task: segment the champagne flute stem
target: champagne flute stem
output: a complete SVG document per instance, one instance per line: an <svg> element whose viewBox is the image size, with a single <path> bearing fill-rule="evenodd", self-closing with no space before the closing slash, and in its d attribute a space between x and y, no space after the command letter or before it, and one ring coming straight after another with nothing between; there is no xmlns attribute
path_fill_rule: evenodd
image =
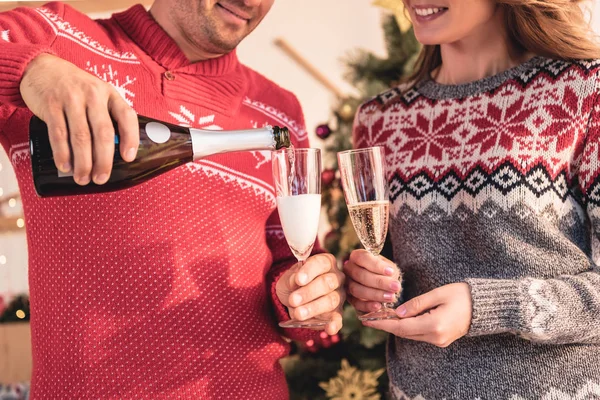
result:
<svg viewBox="0 0 600 400"><path fill-rule="evenodd" d="M306 259L298 259L297 265L298 267L297 266L297 271L296 273L298 273L298 271L302 268L305 263Z"/></svg>

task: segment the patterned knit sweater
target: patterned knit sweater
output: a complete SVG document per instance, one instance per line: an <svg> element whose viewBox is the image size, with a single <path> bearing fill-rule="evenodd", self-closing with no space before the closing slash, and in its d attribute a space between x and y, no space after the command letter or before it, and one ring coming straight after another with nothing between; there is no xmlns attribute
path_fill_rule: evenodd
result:
<svg viewBox="0 0 600 400"><path fill-rule="evenodd" d="M468 336L445 348L398 338L389 341L388 353L391 390L395 399L461 399L596 399L600 393L600 61L570 63L538 57L505 72L470 84L448 86L429 81L403 93L396 87L363 104L355 121L355 145L362 147L379 145L385 148L391 199L391 231L395 260L404 273L404 297L408 299L443 285L460 281L470 284L473 302L473 318Z"/></svg>
<svg viewBox="0 0 600 400"><path fill-rule="evenodd" d="M280 332L276 320L289 318L273 292L275 281L295 260L286 243L276 213L269 152L230 153L192 162L137 187L109 194L43 199L36 197L32 181L27 128L31 113L23 107L18 84L28 61L41 52L54 53L111 84L138 113L169 122L216 130L255 127L267 124L289 126L296 146L307 147L307 136L297 98L238 62L235 52L213 60L192 64L141 5L105 20L95 21L63 4L53 3L38 9L20 9L0 14L0 141L8 153L18 178L24 207L28 240L33 362L32 400L63 399L287 399L288 391L278 359L287 354L289 346L280 335L307 339L314 331L298 329Z"/></svg>

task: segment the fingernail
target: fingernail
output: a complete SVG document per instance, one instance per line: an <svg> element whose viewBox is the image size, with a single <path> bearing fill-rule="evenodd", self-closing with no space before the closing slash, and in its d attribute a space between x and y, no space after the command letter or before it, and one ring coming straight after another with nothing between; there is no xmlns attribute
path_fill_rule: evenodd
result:
<svg viewBox="0 0 600 400"><path fill-rule="evenodd" d="M382 307L381 303L374 303L373 308L376 312L377 311Z"/></svg>
<svg viewBox="0 0 600 400"><path fill-rule="evenodd" d="M94 182L98 184L102 184L106 182L108 179L108 175L103 173L103 174L98 175L94 178Z"/></svg>
<svg viewBox="0 0 600 400"><path fill-rule="evenodd" d="M395 298L395 294L393 293L384 293L383 298L387 300L393 300Z"/></svg>
<svg viewBox="0 0 600 400"><path fill-rule="evenodd" d="M90 180L89 176L84 176L76 179L76 182L80 185L87 185L90 181Z"/></svg>
<svg viewBox="0 0 600 400"><path fill-rule="evenodd" d="M306 273L302 272L298 274L298 282L302 285L306 284L308 280L308 277Z"/></svg>
<svg viewBox="0 0 600 400"><path fill-rule="evenodd" d="M69 162L62 164L62 171L63 173L67 173L71 171L71 164Z"/></svg>
<svg viewBox="0 0 600 400"><path fill-rule="evenodd" d="M135 159L136 155L137 152L135 148L131 148L127 151L126 156L128 160L132 160Z"/></svg>
<svg viewBox="0 0 600 400"><path fill-rule="evenodd" d="M290 298L290 302L292 306L296 305L296 306L300 304L302 300L302 296L298 294L292 294L292 296Z"/></svg>
<svg viewBox="0 0 600 400"><path fill-rule="evenodd" d="M299 313L301 317L301 318L305 318L308 314L308 310L305 308L301 308L299 309Z"/></svg>
<svg viewBox="0 0 600 400"><path fill-rule="evenodd" d="M394 269L391 267L386 267L384 270L385 275L392 276L394 273Z"/></svg>
<svg viewBox="0 0 600 400"><path fill-rule="evenodd" d="M392 290L395 292L399 290L401 286L400 283L395 281L390 284L391 291Z"/></svg>
<svg viewBox="0 0 600 400"><path fill-rule="evenodd" d="M405 307L403 306L401 306L396 309L397 316L402 317L406 315L407 311Z"/></svg>

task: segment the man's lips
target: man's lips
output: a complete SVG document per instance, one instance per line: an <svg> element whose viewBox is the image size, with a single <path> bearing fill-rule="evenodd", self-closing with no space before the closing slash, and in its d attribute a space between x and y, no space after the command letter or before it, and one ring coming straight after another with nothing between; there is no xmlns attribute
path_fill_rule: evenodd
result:
<svg viewBox="0 0 600 400"><path fill-rule="evenodd" d="M219 6L231 14L242 20L249 21L252 17L251 15L230 5L221 3L217 3L217 6Z"/></svg>

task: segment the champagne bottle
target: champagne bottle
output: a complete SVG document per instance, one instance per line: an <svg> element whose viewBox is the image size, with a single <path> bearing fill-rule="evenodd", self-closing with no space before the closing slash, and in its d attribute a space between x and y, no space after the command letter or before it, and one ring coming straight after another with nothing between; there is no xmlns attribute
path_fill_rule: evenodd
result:
<svg viewBox="0 0 600 400"><path fill-rule="evenodd" d="M86 194L116 191L134 186L191 161L217 153L253 150L273 150L291 146L288 128L276 126L245 130L215 131L182 127L138 115L140 143L136 158L131 162L125 162L120 156L118 128L115 122L115 150L112 171L109 179L105 184L97 185L92 182L82 187L75 182L71 173L64 174L56 168L49 140L47 124L35 116L30 120L30 149L35 190L40 197L45 197Z"/></svg>

